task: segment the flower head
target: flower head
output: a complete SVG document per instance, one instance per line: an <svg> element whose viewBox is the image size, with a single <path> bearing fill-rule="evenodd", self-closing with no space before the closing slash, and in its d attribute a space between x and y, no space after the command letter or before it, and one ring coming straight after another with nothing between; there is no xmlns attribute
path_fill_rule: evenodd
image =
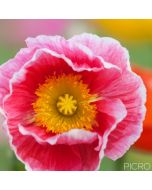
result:
<svg viewBox="0 0 152 190"><path fill-rule="evenodd" d="M2 65L0 69L0 105L5 115L7 126L6 126L12 147L19 159L25 164L27 169L36 170L97 170L104 155L114 160L122 156L139 137L142 130L142 124L145 113L145 89L141 78L131 71L127 50L121 46L119 42L111 38L101 38L95 35L87 34L81 34L67 40L59 36L41 36L27 39L27 48L23 49L17 54L15 58Z"/></svg>

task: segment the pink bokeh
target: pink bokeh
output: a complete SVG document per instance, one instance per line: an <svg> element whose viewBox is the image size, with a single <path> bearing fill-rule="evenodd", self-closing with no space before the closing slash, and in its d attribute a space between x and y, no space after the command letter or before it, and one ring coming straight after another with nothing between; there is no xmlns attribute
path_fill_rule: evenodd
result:
<svg viewBox="0 0 152 190"><path fill-rule="evenodd" d="M0 38L1 44L2 42L7 43L22 43L26 38L30 36L33 37L41 34L48 35L63 35L68 28L71 22L70 20L60 19L54 19L42 20L44 19L37 20L30 19L30 20L25 19L27 20L0 20L0 27L1 29L0 34L1 32Z"/></svg>

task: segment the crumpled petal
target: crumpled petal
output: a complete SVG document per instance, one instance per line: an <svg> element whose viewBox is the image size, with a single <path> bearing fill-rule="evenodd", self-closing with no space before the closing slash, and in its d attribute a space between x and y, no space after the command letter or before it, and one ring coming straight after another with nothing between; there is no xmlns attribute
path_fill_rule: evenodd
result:
<svg viewBox="0 0 152 190"><path fill-rule="evenodd" d="M99 37L96 35L95 35L84 33L85 34L77 35L76 35L69 40L70 42L83 44L85 46L89 48L93 53L95 55L102 57L105 61L115 65L119 67L122 71L126 69L129 70L130 70L129 56L127 49L121 46L121 44L116 40L112 38L108 37Z"/></svg>
<svg viewBox="0 0 152 190"><path fill-rule="evenodd" d="M13 76L15 72L19 71L24 64L33 56L34 50L35 49L31 49L25 48L23 49L21 49L15 57L4 64L0 66L0 97L0 106L2 109L3 103L3 101L5 97L9 92L9 81Z"/></svg>
<svg viewBox="0 0 152 190"><path fill-rule="evenodd" d="M53 170L68 171L73 170L71 171L78 170L95 170L99 167L100 163L99 155L99 151L95 150L95 148L98 144L97 140L89 144L87 143L77 144L69 146L70 145L63 144L51 145L47 143L39 143L31 136L25 135L21 135L17 129L18 128L15 129L11 128L11 135L10 137L12 146L19 160L20 160L26 164L26 169L29 170Z"/></svg>
<svg viewBox="0 0 152 190"><path fill-rule="evenodd" d="M142 131L142 125L145 115L146 110L144 105L146 100L146 91L143 83L140 77L139 77L135 74L131 72L127 72L122 76L121 80L116 81L110 86L108 86L104 93L105 96L111 98L120 98L125 106L126 106L127 114L126 118L121 122L118 125L114 131L110 134L105 154L110 158L114 160L115 160L121 157L130 147L140 136Z"/></svg>
<svg viewBox="0 0 152 190"><path fill-rule="evenodd" d="M127 113L127 111L124 104L123 104L121 100L117 99L112 99L114 100L108 99L103 99L96 103L97 109L98 110L97 119L99 125L96 129L101 136L103 137L103 141L101 153L102 155L102 150L103 152L106 148L109 140L109 135L116 129L118 124L126 117Z"/></svg>

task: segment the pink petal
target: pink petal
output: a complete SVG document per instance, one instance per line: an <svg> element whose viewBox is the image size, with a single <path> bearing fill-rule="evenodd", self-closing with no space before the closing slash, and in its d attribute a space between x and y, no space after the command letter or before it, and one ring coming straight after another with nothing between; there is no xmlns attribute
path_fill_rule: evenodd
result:
<svg viewBox="0 0 152 190"><path fill-rule="evenodd" d="M111 133L124 118L126 117L127 113L125 106L122 102L121 100L117 99L111 99L113 100L107 99L103 99L96 103L97 108L98 112L97 119L99 126L98 128L95 129L99 132L98 133L103 137L103 146L101 151L105 151L104 150L106 147L109 140L109 136Z"/></svg>
<svg viewBox="0 0 152 190"><path fill-rule="evenodd" d="M27 47L32 48L40 49L42 48L46 48L56 52L60 54L63 54L65 50L63 49L66 49L67 43L65 39L63 37L59 36L52 36L40 35L35 38L33 38L31 37L26 39L26 41Z"/></svg>
<svg viewBox="0 0 152 190"><path fill-rule="evenodd" d="M145 88L141 79L135 74L131 72L126 72L122 77L122 78L116 81L112 84L107 87L104 92L103 91L105 97L112 98L120 98L125 106L127 110L127 115L125 119L121 122L120 122L116 128L109 136L109 138L106 150L106 156L107 156L112 159L115 160L122 156L138 138L139 138L142 131L142 123L144 119L145 115L145 107L144 105L146 97L145 96Z"/></svg>
<svg viewBox="0 0 152 190"><path fill-rule="evenodd" d="M102 97L102 90L103 92L106 87L107 89L107 86L111 85L113 82L119 78L121 78L121 74L118 69L117 69L113 67L112 67L108 69L102 69L97 72L92 72L82 71L81 73L83 82L87 84L89 89L92 94L97 94Z"/></svg>
<svg viewBox="0 0 152 190"><path fill-rule="evenodd" d="M125 118L127 114L127 111L125 106L120 99L101 99L100 101L96 102L96 104L97 110L101 113L99 114L103 113L108 115L109 116L113 117L115 119L116 123L117 124ZM102 123L101 119L100 122Z"/></svg>
<svg viewBox="0 0 152 190"><path fill-rule="evenodd" d="M33 56L34 50L35 49L31 49L23 48L25 49L21 49L19 53L15 56L15 58L10 60L4 64L0 66L0 82L1 80L0 87L0 107L2 107L4 97L9 93L9 81L13 76L15 72L19 71L22 66Z"/></svg>
<svg viewBox="0 0 152 190"><path fill-rule="evenodd" d="M82 44L78 43L74 43L70 40L68 41L63 38L64 37L56 36L45 36L41 35L34 38L28 38L26 41L28 47L37 49L46 48L66 57L66 58L70 59L73 63L73 69L75 66L77 71L79 70L77 69L84 70L84 68L88 69L95 68L102 68L100 67L107 68L115 67L118 69L114 64L113 66L110 64L112 63L105 60L101 57L99 57L86 46Z"/></svg>
<svg viewBox="0 0 152 190"><path fill-rule="evenodd" d="M21 161L25 163L27 169L34 170L94 170L98 167L100 162L99 157L99 152L94 149L97 145L97 141L94 141L94 142L90 144L86 144L70 145L72 146L61 144L63 145L51 145L47 143L40 143L42 144L37 143L33 137L29 136L24 136L20 134L17 130L12 128L11 132L13 148L18 157Z"/></svg>
<svg viewBox="0 0 152 190"><path fill-rule="evenodd" d="M36 126L34 124L30 126L25 125L27 126L19 125L18 127L19 131L22 135L26 135L34 137L37 142L40 143L44 143L46 142L50 144L51 145L60 144L64 144L71 145L85 143L91 144L94 141L98 139L101 139L96 132L92 132L84 130L78 129L73 129L67 132L65 132L61 134L57 134L57 135L49 133L46 133L46 131L44 128Z"/></svg>
<svg viewBox="0 0 152 190"><path fill-rule="evenodd" d="M101 56L105 61L115 65L122 69L122 70L126 69L126 68L130 70L129 57L128 51L123 47L121 45L118 41L112 38L108 37L103 37L101 38L96 35L94 35L85 33L83 34L74 36L68 41L75 43L79 43L89 48L93 53L93 54L97 56Z"/></svg>

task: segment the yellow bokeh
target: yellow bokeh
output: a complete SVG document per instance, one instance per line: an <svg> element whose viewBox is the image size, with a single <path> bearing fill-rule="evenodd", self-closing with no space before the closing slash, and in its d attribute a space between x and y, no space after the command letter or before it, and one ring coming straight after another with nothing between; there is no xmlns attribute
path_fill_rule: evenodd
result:
<svg viewBox="0 0 152 190"><path fill-rule="evenodd" d="M144 41L152 41L152 19L113 19L98 19L94 20L91 20L92 24L96 26L96 28L105 33L112 36L122 40L137 41L137 40Z"/></svg>

